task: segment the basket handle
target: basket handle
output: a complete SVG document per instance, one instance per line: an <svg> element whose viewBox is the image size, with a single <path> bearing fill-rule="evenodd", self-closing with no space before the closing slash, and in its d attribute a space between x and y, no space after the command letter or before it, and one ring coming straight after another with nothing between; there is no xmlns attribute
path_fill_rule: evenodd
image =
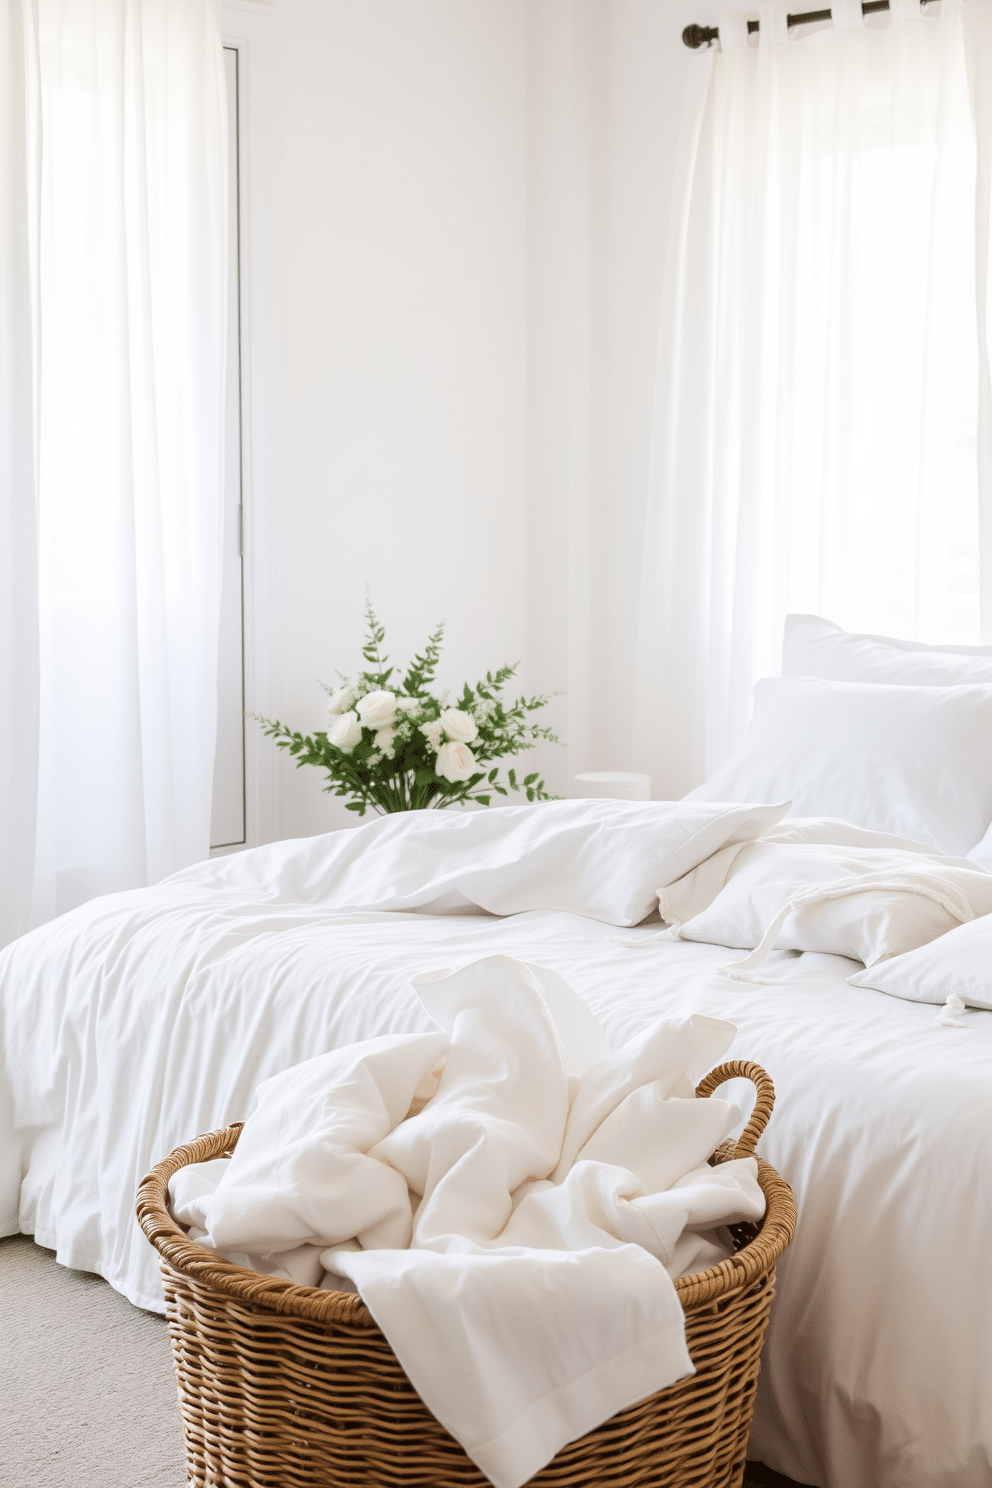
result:
<svg viewBox="0 0 992 1488"><path fill-rule="evenodd" d="M735 1078L747 1078L756 1088L756 1102L750 1117L736 1145L734 1153L735 1158L751 1156L772 1112L775 1096L773 1082L761 1065L750 1061L728 1061L718 1066L705 1076L696 1089L696 1096L700 1098L708 1097L725 1082Z"/></svg>

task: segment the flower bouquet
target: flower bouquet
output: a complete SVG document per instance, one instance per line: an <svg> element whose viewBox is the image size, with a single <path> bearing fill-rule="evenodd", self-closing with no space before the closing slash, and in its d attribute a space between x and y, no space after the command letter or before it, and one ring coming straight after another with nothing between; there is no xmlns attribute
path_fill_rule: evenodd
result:
<svg viewBox="0 0 992 1488"><path fill-rule="evenodd" d="M367 667L352 681L340 674L341 686L320 684L329 695L327 710L332 720L326 732L303 735L274 720L259 719L265 733L296 758L298 767L308 763L325 769L328 779L325 791L346 799L346 808L363 816L370 806L384 813L449 806L469 800L488 807L494 794L506 797L509 790L524 792L529 802L551 799L537 771L519 779L511 767L504 783L493 761L524 752L541 740L559 743L552 731L528 718L548 705L548 697L519 698L506 704L501 695L520 663L504 666L473 686L466 684L454 704L447 692L432 692L444 633L443 621L431 635L422 654L416 655L401 680L393 681L395 671L381 651L386 635L367 601L368 638L362 651Z"/></svg>

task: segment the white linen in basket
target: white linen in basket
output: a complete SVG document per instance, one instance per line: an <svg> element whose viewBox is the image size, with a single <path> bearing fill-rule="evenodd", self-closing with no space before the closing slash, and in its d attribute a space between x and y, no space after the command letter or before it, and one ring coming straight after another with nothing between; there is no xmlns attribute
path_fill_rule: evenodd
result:
<svg viewBox="0 0 992 1488"><path fill-rule="evenodd" d="M783 844L766 842L725 849L674 885L659 891L660 912L682 939L746 949L760 947L839 954L871 965L932 941L972 918L992 914L992 875L966 861L889 849L855 849L824 844ZM720 859L726 866L725 883L714 895Z"/></svg>
<svg viewBox="0 0 992 1488"><path fill-rule="evenodd" d="M741 1115L728 1101L694 1099L695 1082L727 1051L734 1025L697 1015L684 1022L657 1021L624 1047L570 1080L561 1039L534 969L511 956L490 956L457 970L413 979L422 1002L439 1032L382 1037L327 1054L265 1082L218 1188L184 1203L174 1183L175 1216L196 1226L200 1243L247 1253L325 1242L321 1263L355 1284L421 1397L498 1488L519 1488L566 1443L693 1371L672 1276L725 1259L729 1249L704 1232L765 1213L753 1158L709 1167L706 1160Z"/></svg>
<svg viewBox="0 0 992 1488"><path fill-rule="evenodd" d="M685 801L792 800L792 816L838 816L865 828L902 835L954 856L963 856L981 840L992 821L992 686L926 687L844 682L797 676L759 680L754 689L754 714L744 741L707 782L688 793Z"/></svg>
<svg viewBox="0 0 992 1488"><path fill-rule="evenodd" d="M966 684L992 685L992 647L968 647L936 646L874 635L847 633L830 621L810 615L789 615L785 618L782 675L806 675L835 680L910 685L947 686Z"/></svg>
<svg viewBox="0 0 992 1488"><path fill-rule="evenodd" d="M961 925L938 940L850 977L851 985L873 989L908 1001L939 1004L956 997L967 1007L992 1011L992 916L987 916Z"/></svg>

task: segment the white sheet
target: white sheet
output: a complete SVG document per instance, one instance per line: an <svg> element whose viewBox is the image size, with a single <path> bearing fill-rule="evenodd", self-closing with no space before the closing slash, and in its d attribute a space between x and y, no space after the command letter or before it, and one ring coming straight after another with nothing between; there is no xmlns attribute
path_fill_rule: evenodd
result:
<svg viewBox="0 0 992 1488"><path fill-rule="evenodd" d="M658 944L649 929L626 933L652 942L644 952L618 948L603 925L569 913L531 912L504 919L336 911L321 905L252 902L229 886L204 894L193 880L97 901L15 943L0 957L2 1232L32 1232L66 1264L99 1272L139 1305L161 1309L161 1287L153 1253L133 1220L133 1193L151 1163L191 1136L245 1116L258 1081L326 1050L382 1033L430 1030L409 983L410 974L495 953L513 954L561 974L601 1021L614 1048L657 1018L705 1013L738 1024L732 1056L759 1059L774 1077L778 1103L761 1150L792 1184L800 1207L800 1228L783 1261L758 1394L751 1453L801 1482L836 1488L970 1488L992 1484L992 1291L983 1281L992 1217L986 1134L992 1126L992 1013L968 1013L968 1029L936 1028L932 1009L845 984L857 963L823 955L774 952L764 967L779 985L739 986L714 972L738 952L683 943ZM258 859L245 854L246 872L257 875Z"/></svg>
<svg viewBox="0 0 992 1488"><path fill-rule="evenodd" d="M205 1247L257 1254L325 1243L320 1263L355 1284L423 1400L498 1488L520 1488L566 1444L693 1371L672 1276L722 1261L731 1250L714 1232L717 1227L760 1218L765 1208L753 1158L709 1167L706 1160L741 1115L727 1100L694 1100L695 1086L731 1043L734 1025L698 1015L684 1022L658 1021L617 1052L573 1076L538 973L514 957L491 956L444 975L418 978L418 994L438 1033L384 1036L323 1055L265 1082L217 1188L206 1193L195 1167L175 1175L172 1211Z"/></svg>

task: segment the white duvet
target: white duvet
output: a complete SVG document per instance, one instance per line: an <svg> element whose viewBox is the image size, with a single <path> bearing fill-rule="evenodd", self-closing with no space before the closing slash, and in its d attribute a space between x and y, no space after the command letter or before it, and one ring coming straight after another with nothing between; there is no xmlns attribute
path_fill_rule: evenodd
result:
<svg viewBox="0 0 992 1488"><path fill-rule="evenodd" d="M445 915L335 904L334 864L343 836L353 865L362 831L262 849L188 872L156 888L99 899L16 942L0 956L3 1065L0 1081L0 1214L4 1233L31 1232L67 1265L99 1272L140 1306L162 1309L156 1259L132 1217L136 1185L153 1162L190 1136L246 1116L259 1081L327 1050L385 1033L428 1032L431 1026L409 982L415 973L506 953L561 974L601 1022L614 1049L656 1019L704 1013L738 1025L732 1056L758 1059L775 1079L778 1103L761 1150L793 1185L801 1213L797 1236L783 1260L759 1388L750 1453L801 1482L836 1488L961 1488L992 1482L992 1290L984 1283L992 1207L987 1138L992 1112L992 1014L968 1012L962 1028L934 1027L934 1010L846 983L860 964L831 955L773 951L761 970L770 985L735 983L719 972L740 951L658 939L656 929L626 930L624 938L650 942L643 952L618 946L605 920L628 925L664 882L664 863L691 872L693 836L702 861L739 831L760 836L760 820L716 815L679 828L676 814L655 813L633 845L618 823L550 813L547 832L568 826L568 851L556 869L553 843L541 839L542 871L571 886L568 906L522 909L503 918L472 912L469 897L449 883ZM580 897L591 886L599 918L591 918ZM628 883L646 865L656 881Z"/></svg>

